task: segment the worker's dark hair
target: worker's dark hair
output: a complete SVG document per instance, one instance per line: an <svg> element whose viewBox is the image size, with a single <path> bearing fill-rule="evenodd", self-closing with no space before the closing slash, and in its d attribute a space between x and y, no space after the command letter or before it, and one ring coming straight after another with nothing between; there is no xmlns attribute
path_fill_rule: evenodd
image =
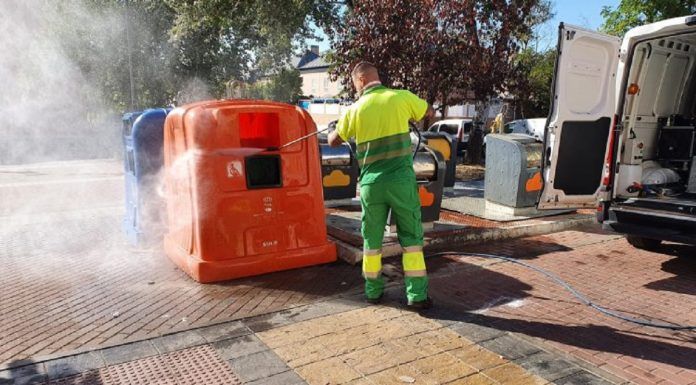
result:
<svg viewBox="0 0 696 385"><path fill-rule="evenodd" d="M377 67L373 64L367 61L360 61L354 66L352 71L351 72L351 76L354 76L358 74L362 74L370 72L378 73Z"/></svg>

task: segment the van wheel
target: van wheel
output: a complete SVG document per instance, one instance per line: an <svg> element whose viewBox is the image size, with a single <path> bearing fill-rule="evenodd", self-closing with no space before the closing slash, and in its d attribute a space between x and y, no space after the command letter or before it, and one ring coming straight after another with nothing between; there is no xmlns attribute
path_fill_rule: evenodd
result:
<svg viewBox="0 0 696 385"><path fill-rule="evenodd" d="M661 245L662 241L660 240L641 237L635 236L627 236L627 240L630 244L636 248L646 250L653 250L657 249Z"/></svg>

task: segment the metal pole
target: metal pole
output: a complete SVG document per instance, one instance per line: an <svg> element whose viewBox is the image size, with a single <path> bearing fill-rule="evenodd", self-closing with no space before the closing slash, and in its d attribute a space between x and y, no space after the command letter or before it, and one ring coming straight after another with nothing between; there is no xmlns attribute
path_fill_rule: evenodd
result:
<svg viewBox="0 0 696 385"><path fill-rule="evenodd" d="M128 0L124 0L124 8L125 28L127 44L128 56L129 79L130 85L130 110L133 111L135 110L134 81L133 77L132 58L132 51L130 35L129 28L129 19Z"/></svg>

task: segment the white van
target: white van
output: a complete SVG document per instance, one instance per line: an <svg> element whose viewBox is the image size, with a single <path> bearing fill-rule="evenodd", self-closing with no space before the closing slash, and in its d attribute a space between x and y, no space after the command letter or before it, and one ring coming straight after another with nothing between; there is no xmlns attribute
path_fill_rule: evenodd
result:
<svg viewBox="0 0 696 385"><path fill-rule="evenodd" d="M608 228L628 235L628 239L635 247L652 248L664 240L696 245L696 142L694 138L696 115L696 15L662 21L632 29L623 39L563 24L559 28L558 56L553 86L552 106L545 131L543 172L544 186L537 206L542 209L596 207L598 220Z"/></svg>

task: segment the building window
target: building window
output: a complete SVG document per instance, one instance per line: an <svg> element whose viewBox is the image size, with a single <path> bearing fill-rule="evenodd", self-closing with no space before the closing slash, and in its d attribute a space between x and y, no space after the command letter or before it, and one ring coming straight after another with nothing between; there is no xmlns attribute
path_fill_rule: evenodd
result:
<svg viewBox="0 0 696 385"><path fill-rule="evenodd" d="M328 77L324 79L324 91L327 92L328 92L329 88L329 79Z"/></svg>
<svg viewBox="0 0 696 385"><path fill-rule="evenodd" d="M317 93L318 85L318 79L312 79L312 83L311 90L312 94L316 94Z"/></svg>

